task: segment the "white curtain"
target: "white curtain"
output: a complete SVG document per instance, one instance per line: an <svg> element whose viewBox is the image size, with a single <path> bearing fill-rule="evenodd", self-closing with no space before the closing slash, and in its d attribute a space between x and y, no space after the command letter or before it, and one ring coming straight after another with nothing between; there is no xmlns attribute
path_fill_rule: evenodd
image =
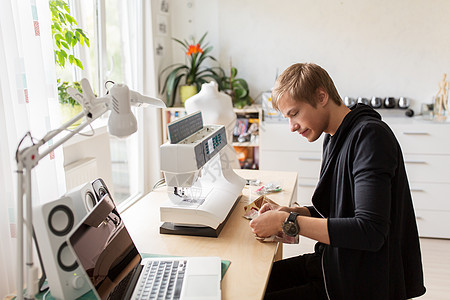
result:
<svg viewBox="0 0 450 300"><path fill-rule="evenodd" d="M56 102L56 84L50 24L51 18L48 4L48 0L0 0L0 158L0 298L15 291L16 262L15 235L17 191L15 152L22 137L29 131L35 139L40 139L51 129L59 126L52 124L54 109L52 103ZM32 173L32 186L33 204L44 203L58 198L64 191L64 174L62 164L62 151L58 149L40 161ZM26 138L22 146L30 146L30 140ZM46 147L52 145L51 140Z"/></svg>

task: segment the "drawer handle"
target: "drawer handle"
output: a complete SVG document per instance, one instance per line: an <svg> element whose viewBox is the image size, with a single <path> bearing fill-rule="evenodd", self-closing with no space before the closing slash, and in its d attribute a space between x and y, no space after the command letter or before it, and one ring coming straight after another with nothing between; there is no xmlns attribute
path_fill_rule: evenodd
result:
<svg viewBox="0 0 450 300"><path fill-rule="evenodd" d="M427 132L403 132L404 135L420 135L424 136L425 135L429 135L429 133Z"/></svg>
<svg viewBox="0 0 450 300"><path fill-rule="evenodd" d="M411 188L410 191L413 192L425 192L425 190L423 189L415 188Z"/></svg>
<svg viewBox="0 0 450 300"><path fill-rule="evenodd" d="M303 157L298 157L298 160L311 161L321 161L321 158L317 158Z"/></svg>
<svg viewBox="0 0 450 300"><path fill-rule="evenodd" d="M316 184L305 184L299 183L298 186L301 187L316 187Z"/></svg>
<svg viewBox="0 0 450 300"><path fill-rule="evenodd" d="M427 164L427 162L425 161L405 161L405 163L412 164Z"/></svg>
<svg viewBox="0 0 450 300"><path fill-rule="evenodd" d="M423 220L424 218L420 216L416 216L416 220Z"/></svg>

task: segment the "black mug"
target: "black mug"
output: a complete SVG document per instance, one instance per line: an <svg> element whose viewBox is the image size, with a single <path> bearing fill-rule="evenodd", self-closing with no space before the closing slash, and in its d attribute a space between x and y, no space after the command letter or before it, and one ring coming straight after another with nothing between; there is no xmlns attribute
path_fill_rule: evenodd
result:
<svg viewBox="0 0 450 300"><path fill-rule="evenodd" d="M382 98L378 97L372 97L371 102L370 100L370 105L374 108L381 108L383 104L383 102Z"/></svg>
<svg viewBox="0 0 450 300"><path fill-rule="evenodd" d="M384 101L384 107L387 108L395 108L396 104L396 99L393 97L386 97Z"/></svg>

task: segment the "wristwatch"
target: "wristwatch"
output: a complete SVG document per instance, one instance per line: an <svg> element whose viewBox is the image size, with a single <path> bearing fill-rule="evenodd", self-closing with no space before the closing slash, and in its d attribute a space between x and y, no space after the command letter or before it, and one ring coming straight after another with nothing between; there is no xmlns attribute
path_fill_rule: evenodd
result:
<svg viewBox="0 0 450 300"><path fill-rule="evenodd" d="M299 234L299 230L300 230L299 226L297 222L297 216L301 215L295 212L290 212L289 216L287 218L283 224L282 228L284 233L289 236L295 237L296 236Z"/></svg>

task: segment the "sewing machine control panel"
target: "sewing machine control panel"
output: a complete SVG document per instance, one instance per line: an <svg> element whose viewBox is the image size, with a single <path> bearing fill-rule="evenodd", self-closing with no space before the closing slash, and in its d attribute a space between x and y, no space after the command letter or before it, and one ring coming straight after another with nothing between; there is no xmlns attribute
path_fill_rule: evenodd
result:
<svg viewBox="0 0 450 300"><path fill-rule="evenodd" d="M187 116L173 122L168 125L168 132L171 145L172 144L176 144L199 131L201 131L203 127L203 122L201 112L198 112Z"/></svg>
<svg viewBox="0 0 450 300"><path fill-rule="evenodd" d="M207 140L207 142L205 145L205 153L208 155L214 152L220 145L222 141L222 137L221 133L218 133L217 135Z"/></svg>
<svg viewBox="0 0 450 300"><path fill-rule="evenodd" d="M210 131L208 135L202 135L202 139L195 141L198 143L194 149L197 162L197 167L199 168L202 166L221 150L226 144L226 134L224 126L217 126L214 131Z"/></svg>

